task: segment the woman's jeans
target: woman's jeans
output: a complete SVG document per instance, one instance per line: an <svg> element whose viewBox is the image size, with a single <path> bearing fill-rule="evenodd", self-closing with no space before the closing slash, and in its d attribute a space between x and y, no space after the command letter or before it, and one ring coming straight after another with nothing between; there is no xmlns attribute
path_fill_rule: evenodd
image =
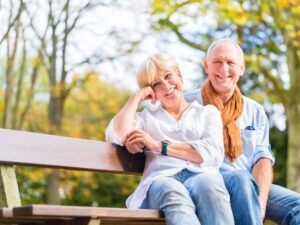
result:
<svg viewBox="0 0 300 225"><path fill-rule="evenodd" d="M234 224L233 214L230 205L229 195L225 187L221 174L211 173L194 173L186 169L184 169L172 177L163 177L158 179L153 182L148 192L148 200L149 208L154 209L159 209L163 211L168 225L199 225L200 223L203 225L229 225Z"/></svg>

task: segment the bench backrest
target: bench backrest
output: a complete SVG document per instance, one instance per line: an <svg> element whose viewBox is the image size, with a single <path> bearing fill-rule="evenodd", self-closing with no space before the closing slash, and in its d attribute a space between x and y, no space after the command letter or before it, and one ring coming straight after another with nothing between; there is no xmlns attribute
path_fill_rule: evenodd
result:
<svg viewBox="0 0 300 225"><path fill-rule="evenodd" d="M35 133L4 129L0 129L0 165L23 165L53 168L72 169L76 170L93 171L140 175L143 170L145 162L145 156L142 154L137 154L133 155L128 153L124 147L111 145L113 144L100 141L89 140L51 135Z"/></svg>

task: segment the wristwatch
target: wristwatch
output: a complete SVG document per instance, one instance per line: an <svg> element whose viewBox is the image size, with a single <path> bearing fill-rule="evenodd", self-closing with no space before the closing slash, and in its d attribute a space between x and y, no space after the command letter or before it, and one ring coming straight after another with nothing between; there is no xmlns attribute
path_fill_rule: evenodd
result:
<svg viewBox="0 0 300 225"><path fill-rule="evenodd" d="M162 146L161 153L163 155L167 155L167 148L170 143L170 141L168 140L162 140L161 142Z"/></svg>

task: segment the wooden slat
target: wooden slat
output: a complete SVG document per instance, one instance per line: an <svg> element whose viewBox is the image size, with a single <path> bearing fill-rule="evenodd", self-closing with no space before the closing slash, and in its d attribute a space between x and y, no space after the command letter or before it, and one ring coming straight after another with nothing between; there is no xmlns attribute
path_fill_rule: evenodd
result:
<svg viewBox="0 0 300 225"><path fill-rule="evenodd" d="M27 216L52 217L88 217L95 218L118 219L132 219L139 220L137 219L144 220L164 220L163 214L158 210L141 209L137 210L128 209L120 208L106 208L98 207L76 206L70 206L48 205L27 205L29 206L13 207L13 216Z"/></svg>
<svg viewBox="0 0 300 225"><path fill-rule="evenodd" d="M46 216L29 215L21 216L15 216L13 212L14 208L0 208L0 218L3 219L12 219L14 218L18 220L19 221L23 219L26 220L34 220L39 221L52 220L57 219L66 220L70 220L73 218L71 217L65 217L61 216L57 217L54 216L50 218ZM21 207L23 206L18 206Z"/></svg>
<svg viewBox="0 0 300 225"><path fill-rule="evenodd" d="M101 225L166 225L166 222L164 221L113 221L101 220Z"/></svg>
<svg viewBox="0 0 300 225"><path fill-rule="evenodd" d="M114 146L105 142L59 136L4 129L0 129L0 164L23 165L43 167L58 168L81 170L119 173L136 174L140 175L142 173L145 161L145 156L142 154L137 154L133 155L128 153L125 149L118 146Z"/></svg>
<svg viewBox="0 0 300 225"><path fill-rule="evenodd" d="M0 217L3 218L8 218L12 217L12 211L13 213L12 208L0 208Z"/></svg>
<svg viewBox="0 0 300 225"><path fill-rule="evenodd" d="M166 224L162 213L157 210L133 210L114 208L107 208L85 207L63 206L33 205L28 206L18 207L13 209L11 208L4 208L0 209L0 224L3 222L10 222L26 224L30 223L35 224L58 224L58 220L63 223L75 225L80 224L82 225L82 219L89 220L89 218L101 218L101 225L164 225ZM132 215L128 215L129 214L134 214Z"/></svg>

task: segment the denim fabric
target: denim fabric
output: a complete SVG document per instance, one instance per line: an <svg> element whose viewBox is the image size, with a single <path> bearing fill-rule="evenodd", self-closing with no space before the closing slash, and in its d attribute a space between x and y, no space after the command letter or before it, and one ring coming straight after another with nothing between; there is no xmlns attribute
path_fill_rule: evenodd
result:
<svg viewBox="0 0 300 225"><path fill-rule="evenodd" d="M229 225L234 224L232 212L230 206L229 196L227 192L221 175L217 173L194 173L184 168L183 170L172 177L166 177L160 178L154 181L151 186L148 193L148 198L149 208L161 209L164 213L166 218L167 224L174 225L199 225L200 223L203 225Z"/></svg>
<svg viewBox="0 0 300 225"><path fill-rule="evenodd" d="M260 204L258 199L259 193L259 189L254 179L250 173L246 171L242 170L237 170L235 171L229 171L221 173L223 177L226 187L230 195L231 207L233 212L235 223L237 225L262 225L262 220L261 215Z"/></svg>
<svg viewBox="0 0 300 225"><path fill-rule="evenodd" d="M268 200L266 214L266 219L272 220L273 221L281 225L299 225L300 223L300 194L292 191L286 188L276 185L272 184L271 187Z"/></svg>

